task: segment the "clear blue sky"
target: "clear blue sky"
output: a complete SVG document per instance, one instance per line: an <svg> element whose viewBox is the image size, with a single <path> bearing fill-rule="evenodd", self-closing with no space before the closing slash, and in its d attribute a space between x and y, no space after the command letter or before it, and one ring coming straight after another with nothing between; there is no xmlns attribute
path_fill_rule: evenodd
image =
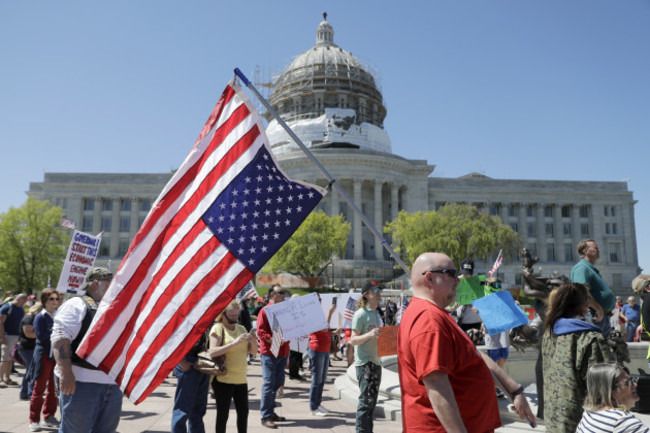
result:
<svg viewBox="0 0 650 433"><path fill-rule="evenodd" d="M0 173L0 213L25 202L30 181L42 181L44 172L165 172L179 167L236 66L253 78L256 67L275 71L315 43L315 31L325 9L335 32L335 42L380 71L388 114L385 124L396 154L409 158L424 158L436 166L435 175L455 178L475 170L495 178L627 181L636 201L636 225L641 267L650 270L650 183L647 179L650 150L650 2L641 0L547 0L543 1L497 0L396 2L392 1L313 1L249 2L120 0L108 2L1 1L0 6Z"/></svg>

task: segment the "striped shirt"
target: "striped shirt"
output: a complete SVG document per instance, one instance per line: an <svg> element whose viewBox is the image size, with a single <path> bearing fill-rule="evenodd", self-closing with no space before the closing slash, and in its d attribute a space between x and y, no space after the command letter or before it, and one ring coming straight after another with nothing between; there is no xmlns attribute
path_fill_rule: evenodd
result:
<svg viewBox="0 0 650 433"><path fill-rule="evenodd" d="M650 433L650 428L642 424L642 422L631 414L631 413L616 409L609 409L598 411L584 411L582 418L578 426L576 433L608 433L612 432L619 433Z"/></svg>

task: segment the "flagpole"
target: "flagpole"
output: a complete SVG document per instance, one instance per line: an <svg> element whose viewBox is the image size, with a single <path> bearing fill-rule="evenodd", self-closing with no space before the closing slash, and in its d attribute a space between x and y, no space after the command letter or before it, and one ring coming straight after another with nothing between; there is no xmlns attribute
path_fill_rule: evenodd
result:
<svg viewBox="0 0 650 433"><path fill-rule="evenodd" d="M377 239L381 241L382 245L390 255L405 272L410 276L410 271L406 265L390 246L384 238L362 212L354 202L337 182L316 158L268 102L257 90L255 87L247 78L239 68L235 68L234 73L241 79L245 86L249 88L289 135L302 150L317 166L330 182L330 183L351 207Z"/></svg>

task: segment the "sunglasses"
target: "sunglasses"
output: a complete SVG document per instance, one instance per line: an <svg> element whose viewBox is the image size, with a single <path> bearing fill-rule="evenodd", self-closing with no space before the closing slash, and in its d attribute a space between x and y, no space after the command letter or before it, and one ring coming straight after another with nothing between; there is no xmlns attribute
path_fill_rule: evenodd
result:
<svg viewBox="0 0 650 433"><path fill-rule="evenodd" d="M632 386L633 384L637 384L638 380L638 377L628 377L628 379L624 381L620 382L619 381L616 385L617 388L626 387Z"/></svg>
<svg viewBox="0 0 650 433"><path fill-rule="evenodd" d="M375 287L372 288L367 291L370 291L374 293L378 293L379 292L379 288Z"/></svg>
<svg viewBox="0 0 650 433"><path fill-rule="evenodd" d="M456 273L459 272L455 269L441 269L437 270L429 270L422 273L422 275L424 275L428 272L435 273L445 274L452 278L456 278L458 274Z"/></svg>
<svg viewBox="0 0 650 433"><path fill-rule="evenodd" d="M47 299L49 300L47 301L53 301L51 300L58 301L61 299L58 297L51 297Z"/></svg>

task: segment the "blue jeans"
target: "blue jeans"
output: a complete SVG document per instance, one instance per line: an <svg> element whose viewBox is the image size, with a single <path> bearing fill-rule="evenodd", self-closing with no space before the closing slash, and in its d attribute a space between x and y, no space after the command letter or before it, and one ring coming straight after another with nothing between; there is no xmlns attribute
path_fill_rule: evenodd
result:
<svg viewBox="0 0 650 433"><path fill-rule="evenodd" d="M377 403L379 387L381 380L382 366L369 362L362 366L356 366L356 373L359 384L360 392L359 400L356 415L356 433L373 433L373 413Z"/></svg>
<svg viewBox="0 0 650 433"><path fill-rule="evenodd" d="M22 380L19 394L19 398L24 400L31 398L32 393L34 384L34 380L31 379L31 366L34 349L30 350L19 350L19 353L22 359L24 360L26 368L25 373Z"/></svg>
<svg viewBox="0 0 650 433"><path fill-rule="evenodd" d="M640 324L636 323L630 321L625 324L626 338L626 342L633 342L636 331L639 325Z"/></svg>
<svg viewBox="0 0 650 433"><path fill-rule="evenodd" d="M287 363L287 356L277 358L271 355L265 354L261 354L262 375L263 379L262 392L260 404L261 417L262 422L274 415L275 401L275 396L278 389L284 382L285 371L284 369Z"/></svg>
<svg viewBox="0 0 650 433"><path fill-rule="evenodd" d="M174 372L177 378L177 386L174 399L174 405L172 415L172 433L205 433L203 418L206 412L210 376L206 375L191 367L187 371L183 371L179 364L174 368Z"/></svg>
<svg viewBox="0 0 650 433"><path fill-rule="evenodd" d="M82 382L77 381L74 394L70 395L60 394L60 401L61 421L59 433L112 433L116 432L120 419L123 395L121 391L117 385Z"/></svg>
<svg viewBox="0 0 650 433"><path fill-rule="evenodd" d="M310 410L315 411L321 404L323 391L327 376L329 364L329 352L319 352L309 349L309 354L311 362L311 367L312 377L309 400L310 398Z"/></svg>

